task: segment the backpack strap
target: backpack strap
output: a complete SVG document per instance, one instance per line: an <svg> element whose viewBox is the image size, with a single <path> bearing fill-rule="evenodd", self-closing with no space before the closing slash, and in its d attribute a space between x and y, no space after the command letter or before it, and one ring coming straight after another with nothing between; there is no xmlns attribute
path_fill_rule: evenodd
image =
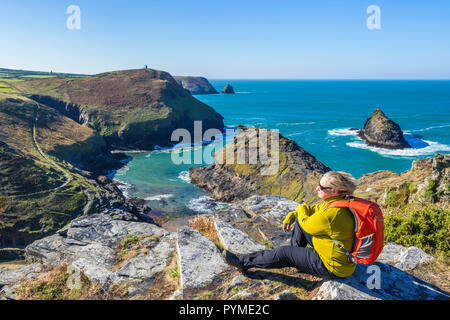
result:
<svg viewBox="0 0 450 320"><path fill-rule="evenodd" d="M345 253L349 261L355 264L357 264L356 260L353 257L349 252L334 239L329 236L328 236L332 241L341 251Z"/></svg>
<svg viewBox="0 0 450 320"><path fill-rule="evenodd" d="M358 228L358 220L354 211L350 206L349 202L353 200L355 198L351 196L347 196L344 200L337 200L332 202L327 205L325 209L332 208L348 208L352 215L355 221L355 227L354 232L356 232ZM345 253L349 261L355 264L357 264L356 260L353 257L347 250L334 239L329 236L328 236L332 241L341 251ZM355 240L354 238L353 245L354 246L356 238Z"/></svg>

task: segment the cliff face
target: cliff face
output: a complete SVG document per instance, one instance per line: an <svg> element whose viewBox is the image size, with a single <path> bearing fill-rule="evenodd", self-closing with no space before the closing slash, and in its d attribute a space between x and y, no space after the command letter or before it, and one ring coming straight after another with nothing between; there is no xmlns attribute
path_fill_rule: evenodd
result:
<svg viewBox="0 0 450 320"><path fill-rule="evenodd" d="M190 168L189 172L192 183L211 193L214 198L221 201L232 201L244 199L252 195L259 194L281 195L298 202L304 201L317 202L315 188L322 175L331 169L324 165L305 150L299 146L295 142L280 135L279 140L279 154L277 167L272 174L262 174L263 170L267 170L268 166L259 161L255 164L251 164L248 157L256 155L275 153L275 149L271 150L271 144L268 145L268 151L259 146L255 148L249 144L249 138L262 139L260 133L265 131L270 140L271 134L276 132L264 129L239 127L243 131L235 137L234 141L215 153L216 159L222 153L223 159L227 159L227 154L231 154L235 159L233 164L226 161L222 164L216 162L216 165ZM245 164L238 164L237 156L240 150L245 150Z"/></svg>
<svg viewBox="0 0 450 320"><path fill-rule="evenodd" d="M371 116L367 120L363 128L358 132L358 136L366 141L369 146L391 149L395 149L412 148L405 139L399 125L385 116L385 115L380 109L375 109Z"/></svg>
<svg viewBox="0 0 450 320"><path fill-rule="evenodd" d="M184 89L188 90L191 94L195 95L204 94L215 94L219 93L216 90L210 83L207 79L203 77L181 76L174 76L174 78Z"/></svg>
<svg viewBox="0 0 450 320"><path fill-rule="evenodd" d="M19 82L15 85L17 89L42 103L46 102L77 122L86 124L100 133L111 147L130 149L134 148L151 150L157 145L169 145L172 131L178 128L185 128L193 132L193 120L202 120L203 130L211 128L223 129L223 117L208 106L192 97L187 91L180 87L174 78L166 72L148 69L111 72L99 75L68 79L59 77Z"/></svg>

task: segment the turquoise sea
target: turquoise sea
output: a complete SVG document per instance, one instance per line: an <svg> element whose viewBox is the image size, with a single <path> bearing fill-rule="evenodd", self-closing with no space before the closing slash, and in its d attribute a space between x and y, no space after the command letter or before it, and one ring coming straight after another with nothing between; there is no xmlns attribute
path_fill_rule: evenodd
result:
<svg viewBox="0 0 450 320"><path fill-rule="evenodd" d="M399 173L409 169L413 160L430 157L435 153L450 153L450 81L378 80L227 80L210 80L211 84L220 92L227 83L231 84L237 93L233 95L197 95L196 98L209 105L224 116L225 125L232 127L240 124L271 129L278 129L282 135L295 141L320 161L334 170L350 172L356 179L363 174L380 170L391 170ZM214 202L207 194L189 183L188 168L195 165L183 164L178 166L172 162L172 153L182 154L202 151L202 145L188 149L160 150L149 152L131 152L127 154L133 159L115 174L115 180L124 183L120 186L127 196L146 199L149 206L173 215L191 214L208 212L224 204ZM381 109L388 117L399 124L413 148L401 150L387 150L366 146L350 128L362 128L366 120L376 107Z"/></svg>

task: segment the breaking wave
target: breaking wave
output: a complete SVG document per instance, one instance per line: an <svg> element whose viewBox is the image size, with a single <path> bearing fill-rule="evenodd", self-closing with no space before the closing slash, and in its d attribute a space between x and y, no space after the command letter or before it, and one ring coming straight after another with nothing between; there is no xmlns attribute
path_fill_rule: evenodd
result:
<svg viewBox="0 0 450 320"><path fill-rule="evenodd" d="M328 131L328 134L332 136L357 136L357 130L353 130L349 128L337 128Z"/></svg>
<svg viewBox="0 0 450 320"><path fill-rule="evenodd" d="M173 194L159 194L161 195L157 195L144 198L144 200L149 201L161 201L159 200L170 198L174 196Z"/></svg>
<svg viewBox="0 0 450 320"><path fill-rule="evenodd" d="M188 183L192 182L191 181L189 176L189 172L187 171L183 171L179 173L178 177L179 179Z"/></svg>

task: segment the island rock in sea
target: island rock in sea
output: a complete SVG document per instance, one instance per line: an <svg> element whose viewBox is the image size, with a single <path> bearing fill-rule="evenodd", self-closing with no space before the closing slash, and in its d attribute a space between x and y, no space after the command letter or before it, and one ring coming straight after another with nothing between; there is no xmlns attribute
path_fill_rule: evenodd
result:
<svg viewBox="0 0 450 320"><path fill-rule="evenodd" d="M367 120L363 129L359 130L358 135L361 138L365 140L367 145L381 148L392 149L397 149L412 148L405 139L402 131L399 125L390 119L379 109L376 107L371 116Z"/></svg>
<svg viewBox="0 0 450 320"><path fill-rule="evenodd" d="M191 183L209 192L217 200L226 202L244 199L252 195L263 195L267 194L280 195L299 202L309 200L313 202L318 200L315 190L322 175L330 169L305 150L299 146L294 141L279 135L276 131L258 128L249 128L240 125L233 143L229 143L223 148L215 152L214 157L216 164L208 166L194 167L189 169ZM264 139L273 141L274 137L279 138L278 145L267 145L263 143ZM270 166L260 161L270 153ZM250 161L258 154L259 161ZM219 161L220 157L224 161ZM241 157L244 161L239 161ZM272 173L268 171L274 169Z"/></svg>
<svg viewBox="0 0 450 320"><path fill-rule="evenodd" d="M207 94L219 94L216 90L207 79L203 77L183 76L174 76L174 78L183 88L188 90L192 95Z"/></svg>
<svg viewBox="0 0 450 320"><path fill-rule="evenodd" d="M229 84L227 84L222 91L222 93L227 94L233 94L235 93L233 87Z"/></svg>

